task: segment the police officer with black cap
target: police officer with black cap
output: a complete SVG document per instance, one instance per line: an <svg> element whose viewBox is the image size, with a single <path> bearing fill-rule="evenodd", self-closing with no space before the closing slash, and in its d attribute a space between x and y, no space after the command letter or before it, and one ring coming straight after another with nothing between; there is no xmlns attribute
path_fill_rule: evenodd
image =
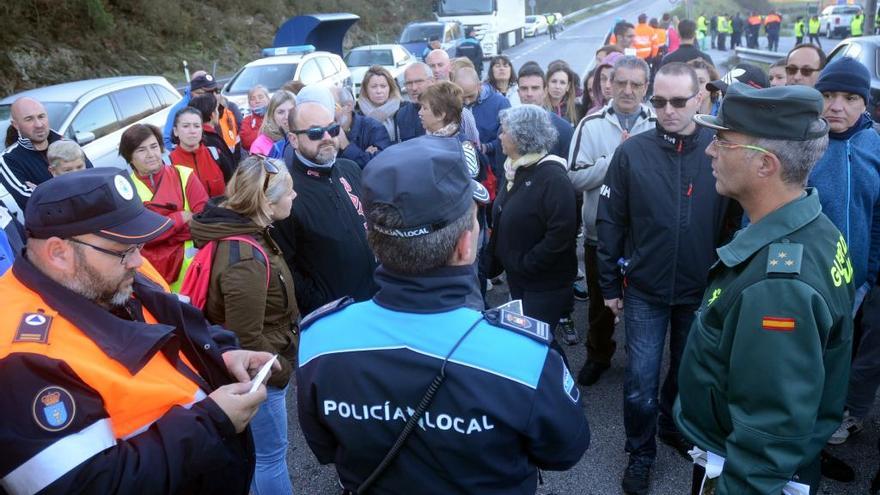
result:
<svg viewBox="0 0 880 495"><path fill-rule="evenodd" d="M114 168L98 168L56 177L36 187L25 211L28 240L25 255L17 257L10 271L0 279L0 296L4 310L0 320L0 483L0 493L16 494L95 493L126 493L247 494L254 466L253 444L246 426L266 397L265 387L250 382L260 367L271 360L271 354L239 350L230 331L208 325L201 313L155 285L137 272L142 260L139 248L171 227L169 219L145 209L126 173Z"/></svg>
<svg viewBox="0 0 880 495"><path fill-rule="evenodd" d="M827 147L828 123L822 118L823 96L805 85L757 89L741 83L730 84L718 116L696 115L697 123L718 131L709 149L718 192L739 201L752 223L717 251L719 260L709 272L709 283L683 354L679 376L679 396L674 413L679 430L696 445L693 493L738 494L779 494L787 484L788 493L817 493L820 479L819 460L822 447L840 423L846 396L851 352L853 271L844 237L822 212L817 190L803 187L811 169Z"/></svg>
<svg viewBox="0 0 880 495"><path fill-rule="evenodd" d="M536 492L539 469L565 470L577 463L589 445L589 429L577 386L559 354L548 347L551 337L547 324L501 308L483 313L474 264L478 248L477 202L487 202L489 193L469 176L462 148L458 140L426 135L389 148L375 158L363 172L363 196L371 248L381 263L374 276L381 289L371 300L354 304L348 299L332 302L303 320L297 375L299 420L309 445L322 464L334 463L346 493L438 493L519 494Z"/></svg>

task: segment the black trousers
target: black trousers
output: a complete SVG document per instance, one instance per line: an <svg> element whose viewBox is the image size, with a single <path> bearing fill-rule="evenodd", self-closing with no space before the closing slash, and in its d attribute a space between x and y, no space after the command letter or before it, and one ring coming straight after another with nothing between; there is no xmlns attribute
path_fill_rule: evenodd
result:
<svg viewBox="0 0 880 495"><path fill-rule="evenodd" d="M565 288L541 291L531 291L511 281L508 274L507 278L511 300L521 299L523 306L524 315L548 323L551 335L555 335L554 331L561 318L570 314L573 309L573 284L568 284ZM559 352L568 367L568 361L564 351L554 336L550 346Z"/></svg>
<svg viewBox="0 0 880 495"><path fill-rule="evenodd" d="M815 44L815 45L820 47L821 49L821 44L818 33L814 34L810 33L809 36L809 43Z"/></svg>
<svg viewBox="0 0 880 495"><path fill-rule="evenodd" d="M605 306L599 282L599 274L597 252L596 246L585 243L584 263L589 297L588 306L588 325L586 342L587 354L587 360L602 364L609 365L616 348L616 343L613 338L614 330L614 316L612 311Z"/></svg>

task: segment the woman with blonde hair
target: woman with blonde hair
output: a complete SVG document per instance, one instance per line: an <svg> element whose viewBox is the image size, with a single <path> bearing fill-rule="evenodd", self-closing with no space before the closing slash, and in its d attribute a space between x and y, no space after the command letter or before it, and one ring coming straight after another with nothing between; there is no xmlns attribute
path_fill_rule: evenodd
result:
<svg viewBox="0 0 880 495"><path fill-rule="evenodd" d="M387 131L392 142L397 142L396 127L394 118L401 105L401 95L397 84L390 72L382 66L374 65L369 68L363 78L357 104L357 110L363 115L374 119L383 124Z"/></svg>
<svg viewBox="0 0 880 495"><path fill-rule="evenodd" d="M270 99L260 131L260 135L255 139L250 149L251 155L259 155L274 158L282 158L284 149L288 146L288 115L296 106L296 96L291 92L284 90L279 90Z"/></svg>
<svg viewBox="0 0 880 495"><path fill-rule="evenodd" d="M546 108L574 125L578 124L577 88L579 84L579 78L566 62L557 59L549 64L547 72L547 91L545 103Z"/></svg>
<svg viewBox="0 0 880 495"><path fill-rule="evenodd" d="M269 233L272 223L289 217L295 196L292 179L285 165L279 161L253 155L241 162L227 186L227 197L212 200L202 213L192 219L191 230L196 246L201 248L212 242L216 242L204 315L209 322L223 326L235 332L243 349L278 354L281 371L273 371L267 383L268 396L250 423L256 451L256 465L251 490L254 494L292 494L286 459L288 443L287 414L285 398L294 363L299 333L299 312L295 297L293 279L280 249Z"/></svg>

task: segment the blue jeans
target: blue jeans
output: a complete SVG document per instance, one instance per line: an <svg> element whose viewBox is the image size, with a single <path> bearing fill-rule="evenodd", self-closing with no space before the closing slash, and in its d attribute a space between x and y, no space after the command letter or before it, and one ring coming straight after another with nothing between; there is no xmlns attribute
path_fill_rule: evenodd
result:
<svg viewBox="0 0 880 495"><path fill-rule="evenodd" d="M648 302L628 292L624 299L624 315L626 338L627 365L624 389L624 423L627 436L625 450L633 457L644 457L653 460L656 455L656 436L658 425L658 409L660 414L658 427L665 432L676 432L671 412L677 393L677 375L682 354L698 305L660 305ZM658 392L661 367L667 328L670 328L670 365L663 386L658 407Z"/></svg>
<svg viewBox="0 0 880 495"><path fill-rule="evenodd" d="M254 477L251 487L251 493L255 495L289 495L293 493L286 460L286 455L288 447L287 414L285 398L287 387L280 389L275 387L267 386L268 395L266 402L261 405L259 410L250 423L253 438L255 446L256 462Z"/></svg>

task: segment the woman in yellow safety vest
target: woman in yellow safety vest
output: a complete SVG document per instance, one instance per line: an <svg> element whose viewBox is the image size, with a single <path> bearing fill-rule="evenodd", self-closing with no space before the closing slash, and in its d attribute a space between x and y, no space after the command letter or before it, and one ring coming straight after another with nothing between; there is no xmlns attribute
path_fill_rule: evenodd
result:
<svg viewBox="0 0 880 495"><path fill-rule="evenodd" d="M193 215L202 212L208 200L208 195L197 177L189 167L166 165L162 159L163 147L161 130L153 125L135 124L124 132L120 140L119 153L131 167L131 178L137 193L147 208L173 220L173 227L144 246L141 253L158 271L174 292L178 292L184 274L196 252L189 229L189 223Z"/></svg>

